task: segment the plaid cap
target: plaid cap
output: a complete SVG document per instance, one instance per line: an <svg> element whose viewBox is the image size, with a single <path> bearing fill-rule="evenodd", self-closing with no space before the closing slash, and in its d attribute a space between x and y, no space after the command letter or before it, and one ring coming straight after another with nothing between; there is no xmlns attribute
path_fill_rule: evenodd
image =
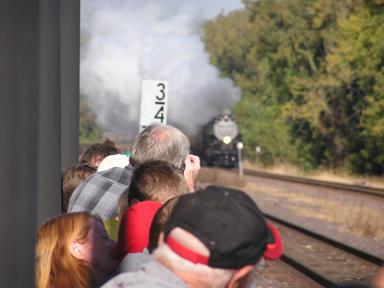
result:
<svg viewBox="0 0 384 288"><path fill-rule="evenodd" d="M205 264L211 267L227 269L237 269L247 265L256 264L262 256L271 260L279 258L282 254L282 240L276 228L271 224L267 224L262 213L252 199L242 191L233 189L215 186L210 186L202 190L181 196L175 206L163 229L165 242L174 252L185 259L195 263ZM182 228L197 237L211 252L208 258L178 243L169 233L176 227Z"/></svg>

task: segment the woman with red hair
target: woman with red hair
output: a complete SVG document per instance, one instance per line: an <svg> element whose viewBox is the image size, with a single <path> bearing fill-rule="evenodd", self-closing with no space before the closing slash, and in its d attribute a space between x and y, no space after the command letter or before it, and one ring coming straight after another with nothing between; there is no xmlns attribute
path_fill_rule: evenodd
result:
<svg viewBox="0 0 384 288"><path fill-rule="evenodd" d="M36 275L35 279L37 288L92 287L101 285L110 277L116 267L116 261L112 259L110 255L114 242L110 240L105 230L101 220L87 212L72 213L60 215L49 220L39 228L37 238L35 264Z"/></svg>

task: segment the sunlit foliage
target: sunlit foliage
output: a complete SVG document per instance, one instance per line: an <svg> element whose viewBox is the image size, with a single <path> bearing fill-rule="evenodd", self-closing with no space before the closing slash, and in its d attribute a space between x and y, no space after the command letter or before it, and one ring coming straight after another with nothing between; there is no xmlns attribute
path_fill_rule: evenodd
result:
<svg viewBox="0 0 384 288"><path fill-rule="evenodd" d="M251 159L255 154L255 144L262 147L264 162L286 161L310 168L321 166L332 167L348 167L352 172L380 174L384 172L384 1L344 0L246 0L244 10L236 11L226 16L222 15L205 25L203 38L212 63L218 67L223 75L232 78L236 85L242 89L243 95L235 110L242 129L247 154Z"/></svg>

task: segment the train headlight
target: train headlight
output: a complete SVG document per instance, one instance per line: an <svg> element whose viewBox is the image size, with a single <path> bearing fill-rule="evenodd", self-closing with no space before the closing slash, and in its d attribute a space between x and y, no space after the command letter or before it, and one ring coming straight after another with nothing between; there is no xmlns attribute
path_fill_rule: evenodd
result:
<svg viewBox="0 0 384 288"><path fill-rule="evenodd" d="M223 139L223 143L225 144L229 144L232 140L230 136L224 136Z"/></svg>

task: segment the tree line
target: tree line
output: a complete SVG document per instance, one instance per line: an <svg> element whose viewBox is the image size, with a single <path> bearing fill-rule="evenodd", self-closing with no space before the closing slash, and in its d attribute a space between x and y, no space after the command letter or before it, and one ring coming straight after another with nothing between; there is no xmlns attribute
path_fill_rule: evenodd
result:
<svg viewBox="0 0 384 288"><path fill-rule="evenodd" d="M79 144L89 144L93 143L100 142L102 137L102 128L100 124L97 120L96 115L90 106L88 98L83 95L80 95L79 116Z"/></svg>
<svg viewBox="0 0 384 288"><path fill-rule="evenodd" d="M202 37L211 62L221 71L222 76L231 78L242 91L242 97L235 109L243 137L247 158L256 158L255 146L262 147L261 160L265 163L288 162L310 169L321 167L343 167L354 173L367 174L384 174L384 0L244 0L245 8L226 15L221 15L205 24Z"/></svg>

